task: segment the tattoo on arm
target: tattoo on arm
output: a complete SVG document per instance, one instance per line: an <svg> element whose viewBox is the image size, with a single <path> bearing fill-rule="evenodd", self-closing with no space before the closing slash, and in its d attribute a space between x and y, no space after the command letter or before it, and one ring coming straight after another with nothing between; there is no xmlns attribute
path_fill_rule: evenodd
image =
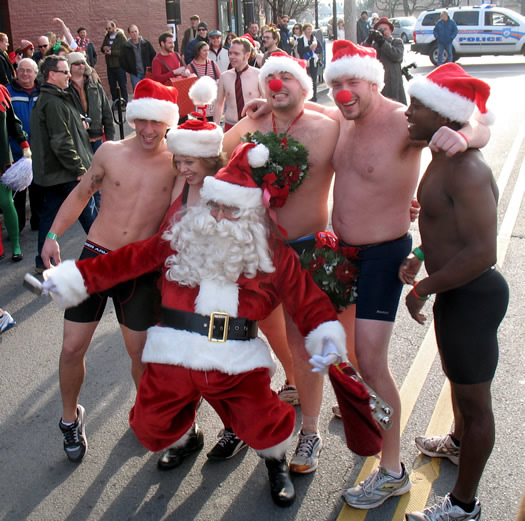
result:
<svg viewBox="0 0 525 521"><path fill-rule="evenodd" d="M91 178L91 182L90 191L92 194L96 192L99 188L102 182L102 176L95 174L93 174Z"/></svg>

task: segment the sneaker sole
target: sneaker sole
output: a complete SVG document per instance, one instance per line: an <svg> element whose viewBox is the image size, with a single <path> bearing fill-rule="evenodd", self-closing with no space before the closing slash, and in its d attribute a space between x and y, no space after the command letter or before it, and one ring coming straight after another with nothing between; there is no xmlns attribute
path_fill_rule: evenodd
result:
<svg viewBox="0 0 525 521"><path fill-rule="evenodd" d="M316 461L315 466L307 467L308 466L293 464L291 461L289 465L290 472L292 472L298 474L309 474L315 472L318 467L319 463L319 457L321 453L321 450L320 450Z"/></svg>
<svg viewBox="0 0 525 521"><path fill-rule="evenodd" d="M434 458L447 459L454 464L457 465L459 464L459 457L430 451L419 445L418 445L416 441L416 446L420 452L427 456Z"/></svg>
<svg viewBox="0 0 525 521"><path fill-rule="evenodd" d="M375 508L382 505L385 502L392 497L400 496L405 494L411 490L412 483L409 479L408 484L393 493L392 494L381 499L375 503L371 504L363 505L352 505L346 498L344 493L343 498L346 503L353 508L357 509L366 510Z"/></svg>

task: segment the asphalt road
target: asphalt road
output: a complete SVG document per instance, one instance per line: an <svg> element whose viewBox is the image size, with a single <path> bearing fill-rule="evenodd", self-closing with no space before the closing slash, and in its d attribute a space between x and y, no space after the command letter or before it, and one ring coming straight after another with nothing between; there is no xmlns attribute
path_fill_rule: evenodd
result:
<svg viewBox="0 0 525 521"><path fill-rule="evenodd" d="M251 449L225 463L208 464L205 454L215 444L215 435L221 426L216 414L204 403L197 418L205 433L205 447L199 455L189 459L174 472L160 473L156 467L157 456L140 447L126 421L135 395L129 372L129 364L111 304L104 315L86 358L87 376L80 399L87 412L88 455L81 465L71 464L64 455L58 424L61 408L57 371L62 332L62 316L47 298L37 298L22 287L23 274L33 269L37 234L26 228L21 237L25 260L13 265L7 257L0 264L0 306L10 311L19 324L0 338L0 519L11 521L113 520L284 521L401 520L405 511L420 507L451 490L457 468L448 462L421 457L413 444L414 435L445 432L450 426L451 418L445 383L432 341L432 331L413 322L401 304L390 349L391 369L402 390L403 412L402 458L410 472L414 485L411 493L400 499L392 499L375 511L358 511L344 506L340 494L373 466L375 458L363 459L346 450L342 424L330 414L334 398L327 382L320 426L324 444L320 466L313 475L295 477L298 499L290 509L275 508L270 498L265 465ZM523 266L525 219L522 202L525 179L525 105L520 95L525 75L522 58L498 59L462 59L460 63L470 72L489 82L493 88L492 105L498 117L490 142L484 153L500 185L500 264L511 288L510 308L500 330L500 363L493 387L493 401L497 425L497 442L479 488L484 521L513 521L524 486L525 455L523 449L525 387L524 367ZM60 240L63 258L77 258L85 235L79 225L74 225ZM272 380L274 389L282 384L284 376L280 369ZM427 58L427 64L422 63L415 73L427 73L432 69ZM297 429L302 414L297 407ZM4 231L4 246L9 250Z"/></svg>

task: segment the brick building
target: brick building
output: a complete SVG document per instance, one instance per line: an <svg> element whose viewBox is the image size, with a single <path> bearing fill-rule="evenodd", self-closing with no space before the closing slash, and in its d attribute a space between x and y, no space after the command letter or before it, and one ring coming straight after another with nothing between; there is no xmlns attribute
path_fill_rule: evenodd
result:
<svg viewBox="0 0 525 521"><path fill-rule="evenodd" d="M36 45L37 37L49 31L54 31L58 28L52 21L55 16L61 18L69 28L75 38L78 27L85 26L88 32L88 37L95 45L98 55L96 69L107 88L105 59L100 50L105 33L105 23L108 19L117 21L118 26L126 32L129 24L137 24L143 37L151 42L158 51L158 35L168 29L166 6L166 0L90 0L65 2L58 0L46 0L45 2L36 0L0 0L0 32L5 32L11 38L9 52L14 50L22 39L28 39ZM189 26L189 17L193 14L199 14L202 20L206 21L211 29L219 26L219 10L222 10L221 23L232 24L231 0L180 0L181 24L177 28L179 42L181 42L184 31ZM229 30L226 26L222 30Z"/></svg>

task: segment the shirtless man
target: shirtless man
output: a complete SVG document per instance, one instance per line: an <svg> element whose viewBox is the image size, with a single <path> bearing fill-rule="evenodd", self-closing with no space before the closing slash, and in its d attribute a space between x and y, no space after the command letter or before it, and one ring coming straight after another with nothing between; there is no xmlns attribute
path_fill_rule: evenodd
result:
<svg viewBox="0 0 525 521"><path fill-rule="evenodd" d="M470 149L449 159L443 152L435 152L418 188L418 199L422 205L419 223L422 244L403 264L399 274L402 281L413 285L413 290L406 296L406 305L412 317L422 325L425 321L422 309L431 294L436 294L434 313L437 343L444 371L450 381L455 422L453 432L446 435L416 438L416 444L422 453L435 457L444 457L459 465L457 478L453 490L435 506L407 515L407 521L480 520L481 506L475 495L486 462L493 448L495 432L490 389L497 365L498 353L497 329L506 312L509 293L504 277L496 270L497 207L498 189L491 171L478 150ZM487 118L486 102L491 89L487 84L469 75L458 65L449 63L436 69L425 78L420 77L410 83L411 105L406 112L410 136L414 139L429 141L436 129L444 125L456 130L469 118L476 105L481 118ZM415 283L415 278L424 260L428 276Z"/></svg>
<svg viewBox="0 0 525 521"><path fill-rule="evenodd" d="M126 244L155 235L169 206L174 179L174 171L171 163L172 155L167 148L165 137L167 129L178 122L177 91L146 78L137 84L133 101L128 104L127 113L128 122L135 127L136 135L122 141L108 141L100 147L90 168L62 205L50 229L42 251L43 263L49 268L52 259L56 264L61 262L59 246L57 240L76 220L90 197L98 190L102 190L101 207L97 218L90 229L81 258L96 256L117 249ZM59 374L64 413L59 425L64 437L64 450L71 461L80 462L86 454L87 444L85 433L85 411L78 400L85 373L84 357L104 309L108 293L95 295L78 307L68 310L65 315L63 344L59 364ZM154 302L157 297L156 275L151 274L125 284L117 286L108 294L113 298L125 345L131 360L131 372L137 387L144 368L141 359L147 328L157 323Z"/></svg>
<svg viewBox="0 0 525 521"><path fill-rule="evenodd" d="M309 150L309 175L297 191L290 195L283 207L276 209L278 223L287 231L289 240L297 251L314 245L313 235L327 228L329 218L328 197L333 174L332 157L339 130L338 123L318 112L304 109L305 100L311 98L312 88L311 80L307 75L304 61L295 59L282 52L271 56L260 70L259 80L271 111L257 119L244 118L225 135L223 149L230 155L244 135L258 130L264 133L274 130L279 134L285 132L299 141ZM293 359L293 368L289 369L291 361L286 359L287 353L286 339L281 334L280 315L275 312L260 326L284 366L288 375L295 374L302 410L302 427L296 451L289 466L293 472L308 473L316 470L322 443L318 430L318 421L322 398L322 377L312 372L304 346L304 339L286 313L286 334ZM284 346L283 352L279 352L279 344ZM272 333L280 336L275 342Z"/></svg>
<svg viewBox="0 0 525 521"><path fill-rule="evenodd" d="M248 62L253 49L251 43L245 38L240 37L233 40L228 51L231 68L222 74L219 80L217 98L214 111L214 122L219 125L226 102L225 120L225 124L224 128L225 132L232 128L242 117L242 113L245 103L254 98L260 97L262 95L259 84L259 70L249 65ZM236 80L238 76L241 82L242 94L239 99L237 98L236 87Z"/></svg>
<svg viewBox="0 0 525 521"><path fill-rule="evenodd" d="M358 46L348 41L341 40L334 42L332 62L326 67L325 79L332 88L338 110L331 114L340 121L340 131L334 158L336 177L334 189L333 228L340 240L349 245L361 247L355 327L355 349L360 372L366 382L394 408L393 427L384 432L380 466L366 480L344 492L344 500L354 508L367 509L377 507L390 497L406 493L411 486L408 474L400 459L400 402L399 393L388 366L388 348L402 287L397 275L400 264L411 250L411 238L408 232L410 221L409 208L418 180L421 151L424 143L411 141L404 116L405 106L386 98L380 94L384 81L384 71L373 49ZM447 127L442 128L433 136L430 146L432 150L442 149L450 156L471 146L484 146L488 140L488 128L481 126L475 132L468 124L459 133Z"/></svg>

